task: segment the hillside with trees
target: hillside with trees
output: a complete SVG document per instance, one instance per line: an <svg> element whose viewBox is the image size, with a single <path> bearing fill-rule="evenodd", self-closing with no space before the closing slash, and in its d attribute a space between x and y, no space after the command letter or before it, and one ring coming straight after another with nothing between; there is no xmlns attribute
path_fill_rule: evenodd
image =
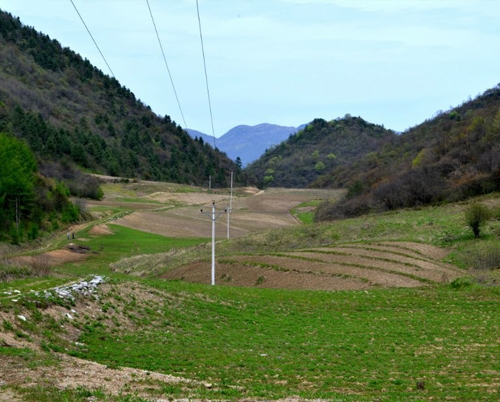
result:
<svg viewBox="0 0 500 402"><path fill-rule="evenodd" d="M83 212L69 200L69 190L63 183L50 179L45 178L39 174L35 158L29 147L24 142L6 134L0 133L0 241L9 241L14 244L18 244L23 241L37 239L41 230L56 230L62 225L77 221L81 216Z"/></svg>
<svg viewBox="0 0 500 402"><path fill-rule="evenodd" d="M59 42L23 24L8 13L0 11L0 130L26 141L35 155L40 166L49 163L50 169L44 169L60 176L71 166L87 172L117 176L200 185L211 175L213 186L227 186L230 170L238 171L236 165L225 155L201 140L195 141L168 116L160 117L113 77L109 77L75 52L62 46ZM237 184L245 184L246 176L241 172L235 176Z"/></svg>
<svg viewBox="0 0 500 402"><path fill-rule="evenodd" d="M263 186L300 188L309 187L319 187L325 175L348 164L353 163L367 153L376 151L385 143L396 138L396 133L381 126L369 123L360 118L347 115L343 118L333 120L328 122L322 119L315 119L303 129L294 134L290 134L287 140L268 150L256 161L248 166L246 170L257 178L259 185Z"/></svg>
<svg viewBox="0 0 500 402"><path fill-rule="evenodd" d="M337 167L329 172L313 184L319 187L340 187L348 188L347 198L339 204L325 204L319 209L317 217L320 221L358 215L372 211L389 210L447 202L453 202L500 190L500 85L499 85L449 111L439 112L432 118L404 132L385 141L379 149L367 153L363 157Z"/></svg>

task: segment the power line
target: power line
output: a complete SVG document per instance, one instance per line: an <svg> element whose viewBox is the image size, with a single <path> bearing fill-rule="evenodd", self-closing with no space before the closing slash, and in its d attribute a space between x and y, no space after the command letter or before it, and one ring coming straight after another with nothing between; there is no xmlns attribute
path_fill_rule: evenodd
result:
<svg viewBox="0 0 500 402"><path fill-rule="evenodd" d="M149 2L149 0L146 0L148 7L149 11L159 44L163 57L164 62L169 76L170 80L175 96L184 124L184 127L187 128L187 125L184 116L173 80L168 64L166 58L164 51L158 32L153 15Z"/></svg>
<svg viewBox="0 0 500 402"><path fill-rule="evenodd" d="M210 94L208 81L208 77L206 65L206 61L204 49L202 30L201 23L199 8L198 0L196 0L197 14L198 18L199 32L200 37L204 68L206 87L208 100L209 110L211 122L212 132L214 145L214 149L216 148L215 137L215 133L213 121L213 116L212 111Z"/></svg>
<svg viewBox="0 0 500 402"><path fill-rule="evenodd" d="M82 22L91 38L99 52L108 68L110 71L114 79L115 77L115 76L107 61L96 42L90 31L81 15L73 1L74 0L70 0L74 8Z"/></svg>

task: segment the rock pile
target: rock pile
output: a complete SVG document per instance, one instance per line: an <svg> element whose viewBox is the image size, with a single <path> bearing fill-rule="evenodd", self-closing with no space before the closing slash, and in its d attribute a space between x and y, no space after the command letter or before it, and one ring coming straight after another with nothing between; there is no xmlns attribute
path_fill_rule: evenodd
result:
<svg viewBox="0 0 500 402"><path fill-rule="evenodd" d="M52 292L46 291L44 296L48 298L55 294L58 297L65 299L74 300L74 293L84 296L91 296L100 284L105 283L105 279L101 276L96 275L89 281L81 281L77 283L67 286L61 287L56 287Z"/></svg>

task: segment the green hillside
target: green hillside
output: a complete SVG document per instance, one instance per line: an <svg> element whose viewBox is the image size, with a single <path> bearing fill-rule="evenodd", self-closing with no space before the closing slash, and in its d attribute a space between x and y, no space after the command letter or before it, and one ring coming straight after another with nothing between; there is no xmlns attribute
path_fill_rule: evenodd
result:
<svg viewBox="0 0 500 402"><path fill-rule="evenodd" d="M257 178L259 184L263 186L304 188L312 185L324 175L356 160L366 153L377 150L387 141L396 137L395 133L380 126L369 123L358 117L347 116L328 122L322 119L316 119L300 131L289 136L288 140L269 150L256 161L248 166L246 170Z"/></svg>
<svg viewBox="0 0 500 402"><path fill-rule="evenodd" d="M366 122L362 118L349 116L329 122L317 118L306 127L266 153L245 170L255 176L261 186L280 187L344 188L348 190L346 198L339 204L324 203L319 209L318 220L327 220L359 215L373 211L387 210L463 200L475 196L500 190L500 85L450 110L438 112L434 117L400 134Z"/></svg>
<svg viewBox="0 0 500 402"><path fill-rule="evenodd" d="M192 184L205 184L210 174L213 186L227 186L230 170L238 171L236 165L224 154L200 141L195 141L168 116L162 117L156 115L127 88L95 67L87 60L68 48L63 47L58 41L22 24L19 20L8 13L0 11L0 130L26 140L42 165L50 160L63 167L52 171L65 171L70 164L89 172L136 178ZM244 184L245 175L241 174L235 176L238 184Z"/></svg>
<svg viewBox="0 0 500 402"><path fill-rule="evenodd" d="M332 219L358 215L369 211L387 210L463 200L475 196L500 190L500 85L451 110L439 113L434 117L385 142L378 150L368 153L361 158L331 171L314 184L320 187L332 187L343 186L349 189L347 200L340 205L324 205L320 210L319 219Z"/></svg>

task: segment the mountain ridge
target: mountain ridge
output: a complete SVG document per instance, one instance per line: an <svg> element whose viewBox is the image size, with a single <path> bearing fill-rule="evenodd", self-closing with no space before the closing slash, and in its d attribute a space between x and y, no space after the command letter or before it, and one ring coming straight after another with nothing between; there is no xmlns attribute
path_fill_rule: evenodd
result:
<svg viewBox="0 0 500 402"><path fill-rule="evenodd" d="M87 172L142 179L158 180L200 185L211 175L215 186L228 186L229 171L238 169L226 155L193 139L167 115L162 117L155 114L127 88L114 78L108 76L74 51L64 47L56 40L25 25L17 18L6 12L0 10L0 129L26 141L41 163L72 164ZM245 175L241 172L236 181L243 183Z"/></svg>
<svg viewBox="0 0 500 402"><path fill-rule="evenodd" d="M239 157L244 167L257 159L268 149L280 143L296 132L301 129L304 125L298 127L288 126L283 126L270 123L262 123L252 126L243 124L234 127L221 136L215 139L216 147L227 154L233 160ZM192 129L186 130L193 138L200 137L211 145L214 143L214 137Z"/></svg>

